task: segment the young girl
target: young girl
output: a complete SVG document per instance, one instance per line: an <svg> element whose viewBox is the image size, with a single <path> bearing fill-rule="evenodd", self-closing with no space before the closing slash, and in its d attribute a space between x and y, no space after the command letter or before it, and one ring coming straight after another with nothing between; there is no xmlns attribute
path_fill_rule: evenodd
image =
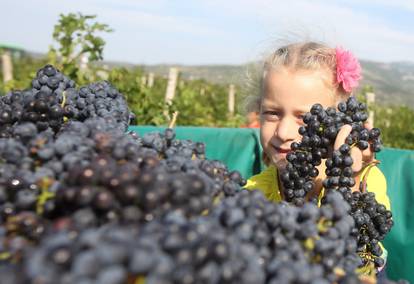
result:
<svg viewBox="0 0 414 284"><path fill-rule="evenodd" d="M261 92L258 98L258 104L260 111L260 136L265 162L268 166L263 172L250 178L245 187L249 189L260 189L268 199L277 202L283 200L283 190L279 172L284 169L287 163L286 156L289 151L292 142L299 142L301 137L297 130L303 124L302 117L314 104L319 103L325 108L330 107L336 107L339 102L347 99L358 84L360 77L360 66L357 60L351 53L339 48L332 48L316 42L305 42L292 44L281 47L265 60L261 79ZM367 190L375 193L376 199L390 210L390 203L386 193L386 181L384 176L377 167L368 166L374 159L374 155L369 149L362 151L353 146L351 153L354 162L353 166L354 176L356 183L353 190L358 190L360 181L364 180L368 185ZM345 139L350 133L352 129L348 124L341 128L334 145L335 150L345 143ZM318 167L319 175L315 181L316 186L311 194L318 196L322 189L322 182L325 178L324 162Z"/></svg>

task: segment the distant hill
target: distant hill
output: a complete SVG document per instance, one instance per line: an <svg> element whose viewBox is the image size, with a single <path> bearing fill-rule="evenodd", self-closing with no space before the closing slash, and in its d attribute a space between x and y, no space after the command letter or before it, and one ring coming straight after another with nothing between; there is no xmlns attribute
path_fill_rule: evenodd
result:
<svg viewBox="0 0 414 284"><path fill-rule="evenodd" d="M362 64L364 78L361 85L368 84L373 86L380 102L396 104L403 104L414 108L414 63L408 62L382 63L367 61L363 61Z"/></svg>
<svg viewBox="0 0 414 284"><path fill-rule="evenodd" d="M377 102L384 104L391 104L406 105L414 109L414 62L402 62L384 63L364 60L360 60L363 71L363 79L359 87L367 85L373 86ZM190 65L168 64L164 65L160 64L158 65L148 65L142 66L146 72L153 72L157 75L162 76L167 76L170 67L177 67L180 71L180 76L187 79L204 79L210 82L225 84L232 83L242 85L246 79L247 65ZM109 68L123 66L129 68L140 65L123 62L117 62L105 61L98 64L107 65ZM42 56L40 53L28 53L37 58Z"/></svg>
<svg viewBox="0 0 414 284"><path fill-rule="evenodd" d="M360 86L370 85L373 86L377 101L384 104L392 104L407 105L414 109L414 63L408 62L404 62L384 63L362 60L361 63L363 70L363 79ZM202 65L198 66L178 65L148 65L143 67L146 72L153 72L157 75L162 76L167 76L170 67L177 67L180 71L182 77L188 79L204 79L211 82L228 84L232 83L239 84L243 82L248 68L244 65Z"/></svg>

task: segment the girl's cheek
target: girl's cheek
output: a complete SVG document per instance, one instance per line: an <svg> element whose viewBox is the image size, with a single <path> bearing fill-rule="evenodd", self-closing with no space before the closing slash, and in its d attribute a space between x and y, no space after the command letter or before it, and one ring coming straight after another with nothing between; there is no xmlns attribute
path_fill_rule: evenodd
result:
<svg viewBox="0 0 414 284"><path fill-rule="evenodd" d="M264 135L270 139L274 134L277 127L277 124L275 123L267 122L263 122L261 125L261 130Z"/></svg>
<svg viewBox="0 0 414 284"><path fill-rule="evenodd" d="M261 130L261 143L263 148L265 148L268 146L274 135L274 131L273 129L266 126L267 125L262 125Z"/></svg>

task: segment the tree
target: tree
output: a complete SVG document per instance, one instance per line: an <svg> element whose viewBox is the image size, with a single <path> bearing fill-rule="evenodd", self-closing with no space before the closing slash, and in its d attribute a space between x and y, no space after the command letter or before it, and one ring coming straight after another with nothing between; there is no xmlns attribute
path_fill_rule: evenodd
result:
<svg viewBox="0 0 414 284"><path fill-rule="evenodd" d="M79 62L83 56L87 56L88 62L91 62L103 59L103 50L106 42L96 33L103 32L112 32L108 25L92 21L97 17L94 15L83 15L80 13L70 13L67 15L61 14L58 24L54 25L53 39L56 41L57 47L51 46L48 53L49 61L60 69L65 74L71 78L81 80L81 75L79 71Z"/></svg>
<svg viewBox="0 0 414 284"><path fill-rule="evenodd" d="M408 149L414 149L414 127L412 127L412 122L414 119L414 111L410 108L406 106L390 105L385 105L376 103L368 106L370 110L374 112L375 121L374 122L374 126L381 129L381 138L383 141L385 146L390 147ZM366 92L374 92L373 86L365 85L357 96L360 101L366 102Z"/></svg>

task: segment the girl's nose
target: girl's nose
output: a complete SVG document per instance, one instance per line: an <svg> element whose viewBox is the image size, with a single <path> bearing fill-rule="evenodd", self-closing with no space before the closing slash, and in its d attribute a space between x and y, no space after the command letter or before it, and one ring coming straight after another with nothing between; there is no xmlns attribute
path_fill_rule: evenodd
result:
<svg viewBox="0 0 414 284"><path fill-rule="evenodd" d="M284 117L279 123L277 127L275 133L275 135L281 142L295 140L298 134L298 126L294 119L293 119L289 117Z"/></svg>

